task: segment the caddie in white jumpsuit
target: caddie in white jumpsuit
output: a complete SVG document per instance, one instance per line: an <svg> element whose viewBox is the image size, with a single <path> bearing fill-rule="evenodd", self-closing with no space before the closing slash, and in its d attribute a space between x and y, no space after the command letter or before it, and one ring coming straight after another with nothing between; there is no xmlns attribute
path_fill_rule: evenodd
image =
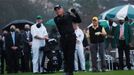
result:
<svg viewBox="0 0 134 75"><path fill-rule="evenodd" d="M43 71L43 67L41 67L41 64L43 56L43 51L38 50L41 49L39 48L45 46L46 43L45 42L46 39L48 39L48 34L45 27L42 23L42 21L43 21L41 16L37 16L36 24L32 25L31 29L32 39L33 37L32 44L32 55L33 53L32 57L33 69L33 73L42 73Z"/></svg>
<svg viewBox="0 0 134 75"><path fill-rule="evenodd" d="M81 70L84 71L85 71L85 60L84 49L83 44L84 34L82 30L80 29L78 25L80 24L76 23L74 24L73 25L75 30L76 38L77 36L76 40L77 38L76 45L75 56L74 65L75 63L74 67L75 65L75 71L78 71L78 57L80 61Z"/></svg>

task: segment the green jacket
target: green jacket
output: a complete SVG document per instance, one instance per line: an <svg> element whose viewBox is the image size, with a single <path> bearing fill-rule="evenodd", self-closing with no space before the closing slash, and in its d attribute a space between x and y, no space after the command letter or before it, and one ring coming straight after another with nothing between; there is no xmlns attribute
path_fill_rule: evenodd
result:
<svg viewBox="0 0 134 75"><path fill-rule="evenodd" d="M105 40L105 47L108 48L110 43L111 43L112 48L116 48L115 35L115 31L116 27L112 26L112 31L110 31L109 27L106 27L105 29L107 33L107 35L111 35L115 38L111 39L108 38L108 36Z"/></svg>
<svg viewBox="0 0 134 75"><path fill-rule="evenodd" d="M129 45L129 44L131 41L131 32L130 25L128 23L124 23L124 34L125 40L127 45ZM119 40L120 30L120 25L117 25L115 33L115 38L117 46L119 44Z"/></svg>

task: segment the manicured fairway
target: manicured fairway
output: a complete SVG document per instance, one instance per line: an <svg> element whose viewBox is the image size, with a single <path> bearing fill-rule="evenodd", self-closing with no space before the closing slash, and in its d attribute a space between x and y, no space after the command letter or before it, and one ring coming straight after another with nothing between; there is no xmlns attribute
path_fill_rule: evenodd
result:
<svg viewBox="0 0 134 75"><path fill-rule="evenodd" d="M76 72L75 75L134 75L134 71L132 70L130 71L116 71L102 72L93 73L91 72ZM18 73L16 74L3 74L6 75L65 75L63 73L59 73L47 74L39 74L25 73Z"/></svg>

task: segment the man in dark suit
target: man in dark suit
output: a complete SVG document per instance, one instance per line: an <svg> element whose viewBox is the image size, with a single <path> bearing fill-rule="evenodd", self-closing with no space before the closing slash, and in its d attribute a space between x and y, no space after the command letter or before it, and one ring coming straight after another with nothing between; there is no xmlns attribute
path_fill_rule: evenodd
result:
<svg viewBox="0 0 134 75"><path fill-rule="evenodd" d="M0 69L1 69L0 72L1 70L0 74L4 74L5 64L5 50L6 52L5 47L5 36L6 36L8 32L6 31L2 31L4 32L0 34L0 62L1 60L0 64L1 62Z"/></svg>
<svg viewBox="0 0 134 75"><path fill-rule="evenodd" d="M30 27L27 23L25 26L25 30L22 34L22 42L23 46L22 53L22 64L21 62L22 67L22 71L25 72L29 72L30 70L31 56L31 48L32 36L30 31Z"/></svg>
<svg viewBox="0 0 134 75"><path fill-rule="evenodd" d="M15 31L16 27L13 25L11 25L9 34L5 37L5 41L6 51L6 59L7 69L7 73L17 73L19 69L19 59L20 47L21 39L20 35L16 32Z"/></svg>

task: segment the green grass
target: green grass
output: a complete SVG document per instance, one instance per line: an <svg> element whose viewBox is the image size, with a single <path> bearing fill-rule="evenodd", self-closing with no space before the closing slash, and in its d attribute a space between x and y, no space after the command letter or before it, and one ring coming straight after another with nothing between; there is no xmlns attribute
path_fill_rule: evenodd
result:
<svg viewBox="0 0 134 75"><path fill-rule="evenodd" d="M115 71L103 72L99 72L95 73L91 72L78 72L73 75L134 75L134 71L132 70L130 71ZM39 74L25 73L18 73L16 74L4 74L7 75L65 75L63 73L59 73L47 74Z"/></svg>

